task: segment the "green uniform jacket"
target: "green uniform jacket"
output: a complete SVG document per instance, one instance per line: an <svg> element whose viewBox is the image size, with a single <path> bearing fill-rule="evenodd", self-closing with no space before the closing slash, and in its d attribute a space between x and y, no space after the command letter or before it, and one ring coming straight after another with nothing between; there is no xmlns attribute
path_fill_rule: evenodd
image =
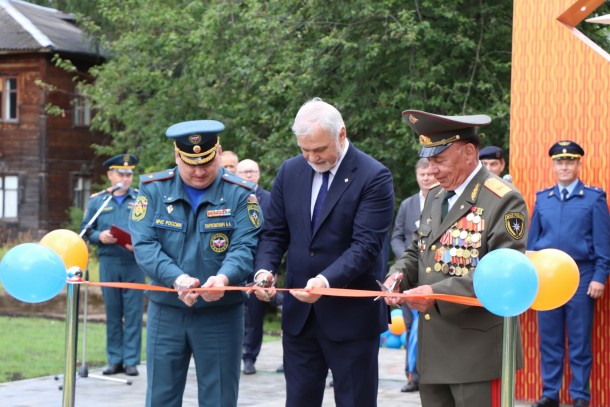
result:
<svg viewBox="0 0 610 407"><path fill-rule="evenodd" d="M523 252L526 246L528 214L524 199L515 187L489 172L483 166L470 181L441 224L441 205L446 192L439 186L429 190L422 213L419 227L414 236L413 243L390 269L390 273L403 272L406 277L402 280L401 291L422 285L430 285L435 293L474 297L473 276L477 263L486 253L499 248L510 248ZM438 300L435 305L420 315L418 333L418 345L417 366L420 371L420 383L439 384L467 383L486 381L501 377L503 325L503 318L493 314L481 307L466 306ZM522 365L520 333L517 329L517 367Z"/></svg>
<svg viewBox="0 0 610 407"><path fill-rule="evenodd" d="M141 269L149 276L153 285L171 287L177 277L184 273L200 280L203 285L211 275L223 274L228 277L230 286L244 285L253 270L253 258L263 221L262 215L253 189L254 185L221 168L215 181L207 188L202 200L196 208L192 207L177 168L142 176L138 195L131 215L130 226L136 261ZM176 292L149 291L148 296L152 302L183 308L188 308L178 297ZM199 301L191 308L215 307L243 302L243 293L236 291L227 291L220 300L211 302Z"/></svg>

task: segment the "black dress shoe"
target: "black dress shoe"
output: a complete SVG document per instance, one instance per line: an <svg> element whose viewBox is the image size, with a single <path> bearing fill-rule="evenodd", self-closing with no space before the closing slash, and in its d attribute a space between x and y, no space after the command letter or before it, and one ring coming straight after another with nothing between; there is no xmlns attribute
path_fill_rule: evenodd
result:
<svg viewBox="0 0 610 407"><path fill-rule="evenodd" d="M125 366L125 374L129 376L138 376L139 374L139 373L136 366Z"/></svg>
<svg viewBox="0 0 610 407"><path fill-rule="evenodd" d="M419 390L419 386L417 382L409 382L402 387L400 391L403 392L415 392Z"/></svg>
<svg viewBox="0 0 610 407"><path fill-rule="evenodd" d="M243 373L246 375L256 374L256 369L253 361L249 360L244 360L244 364Z"/></svg>
<svg viewBox="0 0 610 407"><path fill-rule="evenodd" d="M576 398L578 399L574 399L574 407L589 407L589 401L586 400L581 398Z"/></svg>
<svg viewBox="0 0 610 407"><path fill-rule="evenodd" d="M112 375L124 372L123 366L120 364L109 364L102 372L103 375Z"/></svg>
<svg viewBox="0 0 610 407"><path fill-rule="evenodd" d="M532 407L559 407L559 401L552 399L548 397L542 397L542 398L533 404L532 403Z"/></svg>

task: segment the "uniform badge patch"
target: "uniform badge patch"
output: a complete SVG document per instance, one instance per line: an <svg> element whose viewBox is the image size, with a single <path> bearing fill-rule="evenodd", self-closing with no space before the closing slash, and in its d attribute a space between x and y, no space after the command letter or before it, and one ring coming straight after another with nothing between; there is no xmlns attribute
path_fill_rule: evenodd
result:
<svg viewBox="0 0 610 407"><path fill-rule="evenodd" d="M260 209L258 205L259 204L249 204L248 206L247 204L248 215L250 220L254 227L258 228L261 224L261 220Z"/></svg>
<svg viewBox="0 0 610 407"><path fill-rule="evenodd" d="M524 234L525 228L525 218L524 214L511 212L504 215L505 222L505 226L507 231L514 239L518 240L522 238Z"/></svg>
<svg viewBox="0 0 610 407"><path fill-rule="evenodd" d="M141 220L145 217L148 204L148 199L144 196L138 196L135 203L134 207L132 211L132 220L136 221L140 221Z"/></svg>
<svg viewBox="0 0 610 407"><path fill-rule="evenodd" d="M210 246L213 251L217 253L221 253L227 250L227 249L229 245L229 240L228 238L225 234L221 233L217 233L212 236L210 240Z"/></svg>
<svg viewBox="0 0 610 407"><path fill-rule="evenodd" d="M256 228L260 227L261 223L261 218L260 209L257 198L254 194L250 194L247 200L247 209L249 218L251 222Z"/></svg>

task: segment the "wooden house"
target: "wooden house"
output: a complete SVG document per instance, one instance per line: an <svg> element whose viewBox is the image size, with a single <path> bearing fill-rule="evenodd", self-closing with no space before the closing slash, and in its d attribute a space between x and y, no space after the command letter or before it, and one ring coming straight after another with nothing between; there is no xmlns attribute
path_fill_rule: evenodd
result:
<svg viewBox="0 0 610 407"><path fill-rule="evenodd" d="M69 220L68 211L70 207L84 208L93 187L104 172L100 165L101 159L95 156L91 144L105 144L107 136L90 131L91 113L87 100L77 93L75 77L87 80L89 68L104 61L96 49L76 25L73 16L54 9L38 6L19 0L0 0L0 243L25 237L35 240L52 230L60 228ZM53 59L56 55L73 63L78 72L69 72L57 67ZM49 114L47 108L51 104L61 114Z"/></svg>

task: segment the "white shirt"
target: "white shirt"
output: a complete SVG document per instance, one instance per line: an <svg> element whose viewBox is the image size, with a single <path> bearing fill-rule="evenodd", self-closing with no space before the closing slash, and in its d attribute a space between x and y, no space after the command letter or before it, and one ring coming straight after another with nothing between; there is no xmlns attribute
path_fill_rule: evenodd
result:
<svg viewBox="0 0 610 407"><path fill-rule="evenodd" d="M453 205L464 191L466 187L482 167L482 163L479 161L478 165L464 182L454 190L455 194L455 195L448 200L448 210L452 210L451 209Z"/></svg>
<svg viewBox="0 0 610 407"><path fill-rule="evenodd" d="M316 200L321 186L323 181L323 173L316 171L313 178L312 185L312 190L310 208L310 219L313 215L313 212ZM340 156L337 162L330 170L328 184L328 190L335 176L346 153L349 146L349 140L346 139L346 142L344 146Z"/></svg>

